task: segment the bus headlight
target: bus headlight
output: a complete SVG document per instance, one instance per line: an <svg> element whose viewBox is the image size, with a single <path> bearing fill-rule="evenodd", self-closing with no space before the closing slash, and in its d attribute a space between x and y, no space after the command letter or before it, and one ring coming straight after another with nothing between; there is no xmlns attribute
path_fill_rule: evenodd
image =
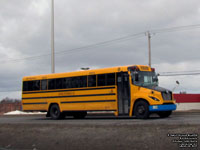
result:
<svg viewBox="0 0 200 150"><path fill-rule="evenodd" d="M150 98L156 101L160 101L160 100L154 97L149 96Z"/></svg>

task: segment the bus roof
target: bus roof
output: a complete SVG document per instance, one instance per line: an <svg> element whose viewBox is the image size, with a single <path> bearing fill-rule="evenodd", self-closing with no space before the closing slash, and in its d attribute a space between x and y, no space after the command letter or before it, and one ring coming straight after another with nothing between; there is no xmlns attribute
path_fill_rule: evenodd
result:
<svg viewBox="0 0 200 150"><path fill-rule="evenodd" d="M31 76L27 76L23 77L23 81L40 80L45 79L58 78L69 77L78 76L91 75L100 74L116 72L120 72L127 71L128 69L128 67L136 66L142 71L151 71L151 68L149 66L143 65L131 65L127 66L122 66L107 68L96 69L88 70L84 70L83 72L83 70L71 72L55 73L47 74L35 75Z"/></svg>

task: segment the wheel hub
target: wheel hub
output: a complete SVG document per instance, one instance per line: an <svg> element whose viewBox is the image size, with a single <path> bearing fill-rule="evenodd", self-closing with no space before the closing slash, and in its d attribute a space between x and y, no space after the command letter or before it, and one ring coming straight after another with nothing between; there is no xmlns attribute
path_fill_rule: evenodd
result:
<svg viewBox="0 0 200 150"><path fill-rule="evenodd" d="M138 109L138 113L140 114L144 114L145 110L144 106L139 106Z"/></svg>

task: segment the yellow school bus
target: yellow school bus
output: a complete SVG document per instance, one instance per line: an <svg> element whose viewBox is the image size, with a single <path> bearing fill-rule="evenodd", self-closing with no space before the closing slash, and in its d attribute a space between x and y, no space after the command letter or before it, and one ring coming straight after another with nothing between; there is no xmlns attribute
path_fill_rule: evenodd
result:
<svg viewBox="0 0 200 150"><path fill-rule="evenodd" d="M150 68L149 66L139 65L132 65L130 66L125 66L108 68L91 70L51 74L31 76L27 76L23 78L22 97L22 105L24 111L42 111L47 112L47 117L51 117L54 119L59 119L64 118L67 116L74 116L74 118L84 118L87 114L87 112L96 111L110 112L117 116L136 116L136 118L147 119L151 113L156 113L161 117L168 117L176 107L175 100L173 99L173 95L171 91L158 86L158 79L154 68Z"/></svg>

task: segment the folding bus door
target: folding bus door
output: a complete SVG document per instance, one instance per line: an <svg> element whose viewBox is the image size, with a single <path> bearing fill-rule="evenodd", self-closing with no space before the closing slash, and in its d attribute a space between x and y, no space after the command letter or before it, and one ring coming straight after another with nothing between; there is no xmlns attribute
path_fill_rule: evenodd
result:
<svg viewBox="0 0 200 150"><path fill-rule="evenodd" d="M119 72L121 73L117 73L117 84L118 100L118 111L119 115L127 115L129 114L130 104L130 92L129 77L128 72Z"/></svg>

